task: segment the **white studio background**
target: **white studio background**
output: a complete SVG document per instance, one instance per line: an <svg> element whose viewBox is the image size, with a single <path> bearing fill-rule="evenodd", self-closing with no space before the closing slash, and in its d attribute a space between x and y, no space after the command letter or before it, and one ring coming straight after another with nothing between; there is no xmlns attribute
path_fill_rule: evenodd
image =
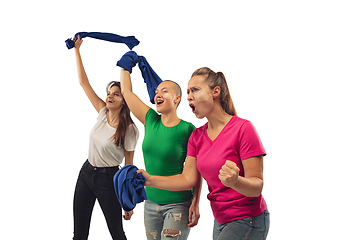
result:
<svg viewBox="0 0 360 240"><path fill-rule="evenodd" d="M178 111L179 116L199 127L207 121L195 119L187 104L186 95L187 82L195 69L206 66L225 74L239 116L251 120L256 127L267 151L264 168L265 184L263 193L271 213L271 225L268 239L312 239L327 238L356 239L359 212L357 197L359 185L357 174L359 162L359 115L360 9L358 1L306 1L105 1L5 1L0 4L1 36L0 73L1 123L0 127L2 172L0 176L1 196L0 201L1 235L9 239L72 239L72 206L73 194L78 172L87 157L89 133L98 116L78 83L74 51L66 48L64 41L80 31L110 32L124 36L134 35L141 43L132 50L145 57L160 77L178 82L184 91L183 99ZM91 84L100 97L105 98L105 87L108 82L119 79L119 69L115 64L128 49L126 45L85 38L81 50L84 64ZM211 239L213 219L207 198L207 186L204 181L200 206L201 216L198 226L192 229L188 239ZM131 221L123 222L128 239L145 239L143 220L143 204L139 204ZM89 239L111 239L100 206L95 204ZM150 104L140 72L137 67L132 75L134 92L145 102ZM141 145L144 127L136 120L140 133L140 140L136 150L134 164L143 169ZM161 137L153 142L161 144Z"/></svg>

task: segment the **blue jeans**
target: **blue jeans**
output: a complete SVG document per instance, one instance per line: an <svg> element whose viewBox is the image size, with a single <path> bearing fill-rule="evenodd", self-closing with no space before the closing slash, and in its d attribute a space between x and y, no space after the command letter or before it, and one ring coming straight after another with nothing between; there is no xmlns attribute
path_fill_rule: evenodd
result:
<svg viewBox="0 0 360 240"><path fill-rule="evenodd" d="M239 220L237 220L221 225L215 221L214 222L213 236L213 240L265 240L267 236L269 230L270 220L270 214L268 210L265 210L263 213L255 217L250 217Z"/></svg>
<svg viewBox="0 0 360 240"><path fill-rule="evenodd" d="M148 240L164 240L168 239L175 240L186 240L188 236L190 229L188 226L189 212L189 208L191 204L191 201L181 203L160 205L150 201L146 199L144 209L144 219L146 234Z"/></svg>

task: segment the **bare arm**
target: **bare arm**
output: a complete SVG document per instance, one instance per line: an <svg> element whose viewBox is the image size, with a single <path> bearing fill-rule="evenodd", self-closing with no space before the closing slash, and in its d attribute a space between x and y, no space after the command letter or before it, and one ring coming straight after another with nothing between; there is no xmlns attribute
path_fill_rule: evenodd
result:
<svg viewBox="0 0 360 240"><path fill-rule="evenodd" d="M131 81L130 72L121 68L120 73L121 90L127 104L130 110L138 120L144 124L145 124L145 117L150 107L148 106L139 99L137 95L132 92L132 86Z"/></svg>
<svg viewBox="0 0 360 240"><path fill-rule="evenodd" d="M191 227L193 227L197 225L200 217L199 204L202 186L202 177L199 173L199 178L197 183L196 184L193 189L193 196L192 203L189 209L189 222L188 226Z"/></svg>
<svg viewBox="0 0 360 240"><path fill-rule="evenodd" d="M133 164L133 161L134 151L126 151L125 149L125 165ZM124 212L123 218L126 220L130 220L134 212L132 211L134 210L132 210L128 212Z"/></svg>
<svg viewBox="0 0 360 240"><path fill-rule="evenodd" d="M80 53L80 47L82 43L83 40L82 40L78 38L75 43L75 53L77 69L78 72L79 82L84 91L94 107L97 111L98 112L106 105L104 101L98 97L94 90L93 89L90 84L83 65Z"/></svg>
<svg viewBox="0 0 360 240"><path fill-rule="evenodd" d="M232 188L245 196L250 197L257 197L261 194L263 186L263 156L258 156L243 160L242 162L244 169L244 177L239 176L239 169L234 162L227 160L226 162L220 170L219 174L219 178L224 185Z"/></svg>
<svg viewBox="0 0 360 240"><path fill-rule="evenodd" d="M126 151L125 149L125 165L132 165L133 163L134 151Z"/></svg>
<svg viewBox="0 0 360 240"><path fill-rule="evenodd" d="M196 158L189 156L187 156L182 174L171 176L166 177L160 176L155 176L149 175L146 171L142 169L137 172L142 173L146 180L145 186L149 186L166 190L173 191L191 190L195 185L198 181L200 175L197 169L196 164Z"/></svg>

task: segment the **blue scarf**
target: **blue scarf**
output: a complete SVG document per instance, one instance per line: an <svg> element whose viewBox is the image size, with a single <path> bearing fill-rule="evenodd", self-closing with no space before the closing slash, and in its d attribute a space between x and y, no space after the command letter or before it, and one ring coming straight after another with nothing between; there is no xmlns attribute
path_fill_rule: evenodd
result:
<svg viewBox="0 0 360 240"><path fill-rule="evenodd" d="M101 40L118 43L123 43L125 44L131 49L139 44L139 41L133 36L131 36L125 37L110 33L94 32L79 32L75 34L75 41L80 35L80 39L87 37L89 37ZM71 39L70 38L65 41L66 43L67 48L70 49L74 47L75 43L76 42Z"/></svg>
<svg viewBox="0 0 360 240"><path fill-rule="evenodd" d="M133 165L126 165L120 169L116 172L113 179L116 195L124 211L128 212L134 209L137 203L139 203L147 199L146 194L144 187L145 179L141 173L137 173L138 168Z"/></svg>
<svg viewBox="0 0 360 240"><path fill-rule="evenodd" d="M155 104L154 103L155 91L156 90L158 85L162 82L162 80L151 67L144 56L138 56L136 52L134 51L129 51L123 55L121 59L117 62L117 66L118 66L132 73L132 69L138 62L138 66L140 70L145 83L146 83L147 88L151 103Z"/></svg>

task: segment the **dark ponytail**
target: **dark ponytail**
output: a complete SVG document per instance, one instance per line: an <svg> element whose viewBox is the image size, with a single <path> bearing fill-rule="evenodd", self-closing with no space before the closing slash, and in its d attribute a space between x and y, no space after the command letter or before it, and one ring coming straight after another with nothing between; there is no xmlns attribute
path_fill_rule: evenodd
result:
<svg viewBox="0 0 360 240"><path fill-rule="evenodd" d="M218 72L216 73L209 68L205 67L196 70L192 75L192 77L195 76L200 75L205 76L205 80L208 84L211 89L213 89L217 86L221 87L220 88L220 102L223 109L227 114L232 115L237 115L229 90L224 74L222 72Z"/></svg>

